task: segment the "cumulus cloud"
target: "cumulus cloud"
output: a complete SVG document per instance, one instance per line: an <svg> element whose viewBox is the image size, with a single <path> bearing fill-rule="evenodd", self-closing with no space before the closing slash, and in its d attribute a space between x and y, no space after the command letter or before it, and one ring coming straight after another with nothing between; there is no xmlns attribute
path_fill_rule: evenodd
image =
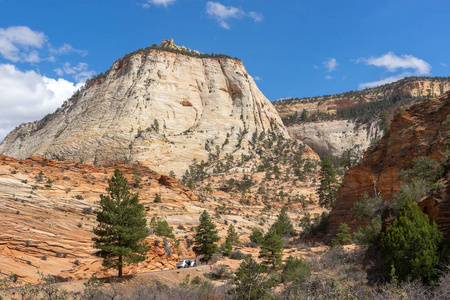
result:
<svg viewBox="0 0 450 300"><path fill-rule="evenodd" d="M148 8L152 5L161 6L167 7L169 5L177 1L175 0L149 0L141 6L145 7L143 8Z"/></svg>
<svg viewBox="0 0 450 300"><path fill-rule="evenodd" d="M390 72L396 72L399 68L404 70L409 69L413 69L415 74L420 75L424 75L428 74L431 70L431 65L421 59L415 57L411 55L403 55L400 57L396 55L392 52L389 52L379 57L370 57L366 59L362 58L358 59L357 62L362 62L373 66L386 68Z"/></svg>
<svg viewBox="0 0 450 300"><path fill-rule="evenodd" d="M261 22L264 18L262 14L263 13L257 12L252 11L248 13L248 16L252 18L256 23Z"/></svg>
<svg viewBox="0 0 450 300"><path fill-rule="evenodd" d="M208 15L216 20L222 28L230 29L229 23L227 23L229 19L237 19L241 18L246 15L243 10L235 7L229 6L227 7L217 2L212 2L210 1L206 3L206 10Z"/></svg>
<svg viewBox="0 0 450 300"><path fill-rule="evenodd" d="M47 40L47 38L44 33L32 30L25 26L13 26L6 28L0 28L0 54L6 59L15 62L21 61L35 63L40 61L39 53L35 50L41 48Z"/></svg>
<svg viewBox="0 0 450 300"><path fill-rule="evenodd" d="M0 56L7 60L14 62L19 62L38 63L44 60L54 62L56 58L52 55L60 55L72 53L76 53L82 56L89 54L86 50L77 49L67 43L58 48L53 48L48 42L48 38L44 33L30 29L29 27L23 26L12 26L7 28L0 28Z"/></svg>
<svg viewBox="0 0 450 300"><path fill-rule="evenodd" d="M66 43L61 46L62 47L56 48L50 47L49 52L52 54L58 55L74 53L78 54L84 57L85 56L89 53L88 52L87 50L76 49L71 45Z"/></svg>
<svg viewBox="0 0 450 300"><path fill-rule="evenodd" d="M327 70L327 72L332 72L337 70L337 68L338 64L336 58L327 58L326 60L321 63L325 66L325 67Z"/></svg>
<svg viewBox="0 0 450 300"><path fill-rule="evenodd" d="M75 66L71 66L71 64L67 62L61 67L63 68L58 68L54 70L58 76L62 76L66 74L71 76L78 82L84 82L88 79L94 76L97 73L93 70L89 70L88 65L89 64L83 63L79 63L79 64Z"/></svg>
<svg viewBox="0 0 450 300"><path fill-rule="evenodd" d="M404 78L410 76L419 76L428 75L432 68L430 64L423 60L418 58L411 55L404 55L398 56L392 52L389 52L379 57L360 58L355 61L358 63L364 63L367 65L385 68L389 72L394 73L402 70L403 72L399 74L395 75L376 81L358 84L360 89L368 88L390 83Z"/></svg>
<svg viewBox="0 0 450 300"><path fill-rule="evenodd" d="M1 97L0 106L0 141L4 138L8 132L21 123L38 120L47 114L54 111L58 107L78 89L84 84L82 83L76 84L61 78L57 79L50 78L41 75L32 70L26 71L20 71L14 65L8 64L0 64L0 93Z"/></svg>

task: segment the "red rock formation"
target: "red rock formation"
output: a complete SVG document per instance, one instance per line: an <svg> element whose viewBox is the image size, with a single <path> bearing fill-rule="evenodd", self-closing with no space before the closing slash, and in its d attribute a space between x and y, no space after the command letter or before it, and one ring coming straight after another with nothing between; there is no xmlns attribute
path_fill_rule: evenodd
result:
<svg viewBox="0 0 450 300"><path fill-rule="evenodd" d="M389 131L379 142L368 149L361 164L350 170L346 173L338 193L336 202L329 216L329 237L334 235L340 223L346 223L354 229L358 226L364 225L363 223L356 221L353 206L365 191L370 195L380 192L385 202L389 201L400 188L400 182L397 176L400 170L411 168L411 162L415 157L426 156L439 162L446 159L444 140L440 136L446 136L449 127L442 123L450 113L450 91L442 96L426 100L410 108L394 118ZM436 200L428 199L421 205L432 219L436 219L440 227L448 237L449 233L449 205L436 204Z"/></svg>

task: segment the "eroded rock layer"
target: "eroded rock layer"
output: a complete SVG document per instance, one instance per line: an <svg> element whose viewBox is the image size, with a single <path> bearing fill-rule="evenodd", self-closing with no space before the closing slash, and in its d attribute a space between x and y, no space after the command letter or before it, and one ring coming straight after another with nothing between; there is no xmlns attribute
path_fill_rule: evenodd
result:
<svg viewBox="0 0 450 300"><path fill-rule="evenodd" d="M23 124L11 132L0 146L0 153L17 158L25 158L31 155L39 155L49 158L57 157L101 165L115 163L129 163L135 161L148 161L149 166L157 171L182 173L195 157L199 161L208 157L207 144L215 151L217 145L222 154L231 153L238 155L246 152L248 138L253 132L272 131L289 137L276 110L260 91L240 60L225 58L200 58L152 49L135 53L115 62L106 76L88 82L86 89L68 101L53 114L38 122Z"/></svg>
<svg viewBox="0 0 450 300"><path fill-rule="evenodd" d="M444 122L450 113L450 92L440 97L426 100L401 113L393 119L390 130L379 142L368 149L361 164L351 169L345 174L342 185L339 189L336 202L329 216L329 232L335 233L340 223L348 223L353 229L364 224L356 221L353 206L364 192L369 194L380 193L385 201L389 201L400 188L400 182L397 175L401 170L411 168L411 162L415 157L426 156L439 162L443 162L447 157L444 138L449 133L449 126ZM448 187L439 199L428 199L428 206L424 203L421 207L429 207L425 210L431 218L436 220L440 228L448 238L450 234L449 228L450 218L442 217L449 214L449 205L445 205L448 194Z"/></svg>

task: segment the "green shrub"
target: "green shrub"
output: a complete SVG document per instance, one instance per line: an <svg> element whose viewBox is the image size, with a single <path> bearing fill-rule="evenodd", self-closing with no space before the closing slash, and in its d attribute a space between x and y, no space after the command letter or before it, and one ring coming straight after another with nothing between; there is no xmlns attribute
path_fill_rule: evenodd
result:
<svg viewBox="0 0 450 300"><path fill-rule="evenodd" d="M382 226L382 224L381 215L378 215L378 216L372 219L370 224L369 225L365 227L361 227L357 228L357 230L353 235L353 239L356 243L361 244L371 245L372 244L379 238L381 232Z"/></svg>
<svg viewBox="0 0 450 300"><path fill-rule="evenodd" d="M156 193L154 201L154 203L162 203L162 201L161 196L157 193Z"/></svg>
<svg viewBox="0 0 450 300"><path fill-rule="evenodd" d="M298 283L302 282L311 275L311 266L304 260L300 258L296 258L291 256L289 256L286 260L282 270L281 277L283 282L289 282L294 281L292 282Z"/></svg>
<svg viewBox="0 0 450 300"><path fill-rule="evenodd" d="M352 238L350 232L350 227L345 223L341 223L336 234L331 243L331 245L332 247L344 245L349 244L352 242Z"/></svg>
<svg viewBox="0 0 450 300"><path fill-rule="evenodd" d="M438 267L443 255L443 234L438 230L435 222L431 223L427 215L421 212L417 204L416 204L409 199L403 203L400 213L382 236L382 257L387 266L391 269L395 269L395 274L399 279L404 281L410 279L420 279L424 282L431 283L437 278L438 272Z"/></svg>

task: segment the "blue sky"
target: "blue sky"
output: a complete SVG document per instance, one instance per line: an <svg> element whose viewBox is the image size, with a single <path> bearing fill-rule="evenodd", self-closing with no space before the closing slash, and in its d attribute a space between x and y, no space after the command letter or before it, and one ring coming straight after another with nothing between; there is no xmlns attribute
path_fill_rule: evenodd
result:
<svg viewBox="0 0 450 300"><path fill-rule="evenodd" d="M112 0L77 1L61 0L48 1L0 0L0 140L14 127L21 123L36 120L53 111L91 76L108 69L115 60L134 50L160 43L164 39L173 38L176 44L207 53L221 53L240 58L264 94L272 101L282 98L311 96L336 93L370 87L412 75L429 76L450 76L450 0L377 0L333 0L323 1L299 0L295 1L229 0L206 1L200 0Z"/></svg>

